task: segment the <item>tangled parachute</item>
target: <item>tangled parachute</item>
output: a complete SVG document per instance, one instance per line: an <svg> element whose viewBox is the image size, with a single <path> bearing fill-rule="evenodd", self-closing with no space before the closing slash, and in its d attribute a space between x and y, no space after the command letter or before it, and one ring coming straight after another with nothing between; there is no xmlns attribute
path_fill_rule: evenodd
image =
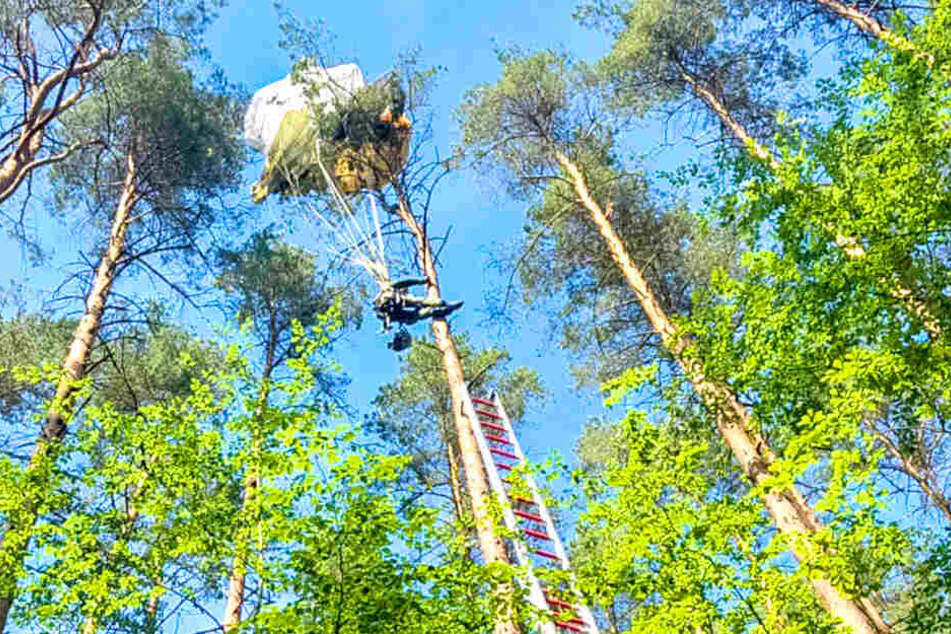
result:
<svg viewBox="0 0 951 634"><path fill-rule="evenodd" d="M287 77L259 90L253 97L245 119L245 139L267 157L264 174L252 188L252 198L257 204L273 193L297 196L313 191L326 192L331 214L306 199L298 199L311 208L331 240L331 252L364 269L381 289L374 301L374 311L383 323L383 333L394 323L402 325L389 347L397 351L408 348L412 340L404 327L429 318L445 318L463 304L415 296L408 291L411 286L427 284L425 279L392 282L387 267L379 213L374 196L355 200L346 195L365 190L379 190L392 181L407 163L411 125L404 111L406 96L393 73L367 85L358 66L352 63L326 68L304 61Z"/></svg>
<svg viewBox="0 0 951 634"><path fill-rule="evenodd" d="M407 161L411 126L404 112L405 96L396 77L391 73L370 84L366 83L359 67L352 63L325 68L306 60L299 63L292 74L259 90L253 97L245 119L245 139L267 157L264 173L252 189L252 200L259 203L272 193L298 195L313 191L326 191L333 186L348 195L362 190L379 190L394 179ZM327 181L330 174L337 180L336 185Z"/></svg>

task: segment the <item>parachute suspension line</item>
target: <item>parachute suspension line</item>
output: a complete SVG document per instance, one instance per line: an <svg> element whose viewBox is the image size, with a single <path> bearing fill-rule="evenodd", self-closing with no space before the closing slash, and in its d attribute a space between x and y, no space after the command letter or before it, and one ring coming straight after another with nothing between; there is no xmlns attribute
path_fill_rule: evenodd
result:
<svg viewBox="0 0 951 634"><path fill-rule="evenodd" d="M410 287L427 285L427 280L414 278L392 281L388 270L378 203L374 197L365 195L357 206L351 203L321 157L321 141L316 139L311 169L320 171L312 175L321 178L329 198L328 204L325 208L303 199L302 205L309 207L330 236L327 247L331 254L364 269L381 289L373 299L374 312L382 322L382 332L387 332L393 324L401 325L389 347L395 351L405 350L411 343L411 338L405 327L427 319L443 319L462 306L462 301L449 301L411 294ZM294 182L288 177L287 181L293 188Z"/></svg>
<svg viewBox="0 0 951 634"><path fill-rule="evenodd" d="M330 252L364 269L382 289L391 285L386 259L378 208L375 200L371 197L364 198L363 206L368 212L358 213L339 189L335 179L320 158L320 142L318 139L316 164L328 186L332 213L324 213L315 204L308 204L321 223L335 239L328 247Z"/></svg>

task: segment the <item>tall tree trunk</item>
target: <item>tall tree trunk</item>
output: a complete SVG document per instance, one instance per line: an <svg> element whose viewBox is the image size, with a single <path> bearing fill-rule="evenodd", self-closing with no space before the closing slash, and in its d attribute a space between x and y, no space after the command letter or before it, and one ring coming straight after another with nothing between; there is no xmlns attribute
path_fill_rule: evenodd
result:
<svg viewBox="0 0 951 634"><path fill-rule="evenodd" d="M452 431L454 418L451 411L447 411L440 421L442 427L441 436L444 441L453 509L457 525L466 531L466 541L465 550L469 559L473 559L473 549L469 540L471 523L471 516L467 511L468 503L461 478L462 473L457 452L458 444L454 440ZM450 402L449 408L453 407Z"/></svg>
<svg viewBox="0 0 951 634"><path fill-rule="evenodd" d="M140 515L137 503L139 497L143 491L148 480L148 471L155 463L154 455L146 459L146 467L137 482L129 498L128 508L126 514L126 523L119 535L123 538L128 538L134 530L137 521ZM99 622L95 604L89 606L91 612L85 617L82 634L94 634L99 628ZM120 540L116 540L111 554L116 555L120 545Z"/></svg>
<svg viewBox="0 0 951 634"><path fill-rule="evenodd" d="M850 22L864 33L882 41L894 48L904 52L913 54L917 57L925 60L929 66L933 65L935 60L933 54L920 50L908 39L883 26L881 22L871 15L861 11L854 6L850 6L836 0L811 0L825 10L834 14Z"/></svg>
<svg viewBox="0 0 951 634"><path fill-rule="evenodd" d="M481 549L486 562L509 562L503 542L496 532L489 511L489 493L486 474L471 426L477 422L467 420L463 409L467 390L461 363L447 322L444 318L432 319L431 328L437 347L441 353L451 396L452 412L470 504ZM418 251L419 265L427 281L427 299L434 302L441 300L437 274L430 244L423 228L414 216L406 199L400 191L396 213L414 237ZM520 629L506 610L496 621L495 634L519 634ZM511 595L512 588L504 585L496 589L500 596Z"/></svg>
<svg viewBox="0 0 951 634"><path fill-rule="evenodd" d="M159 602L159 596L153 596L148 599L146 610L145 634L157 634L157 621Z"/></svg>
<svg viewBox="0 0 951 634"><path fill-rule="evenodd" d="M37 158L45 138L45 127L36 127L27 127L21 135L15 147L0 163L0 205L14 194L23 182L31 173L39 168L63 161L75 152L82 144L74 143L59 153L46 155L42 158Z"/></svg>
<svg viewBox="0 0 951 634"><path fill-rule="evenodd" d="M241 622L247 571L247 561L250 553L251 536L250 530L247 534L239 533L236 539L235 552L229 581L223 626L224 632L231 632L237 629ZM272 310L269 322L269 335L266 350L261 391L255 417L256 421L260 421L267 409L269 399L271 375L274 369L278 335L276 320L276 313ZM253 509L257 503L261 485L261 477L256 468L252 468L245 480L241 512ZM256 437L252 440L254 451L261 447L261 439L257 437L257 429L252 432Z"/></svg>
<svg viewBox="0 0 951 634"><path fill-rule="evenodd" d="M740 124L721 100L710 90L682 69L682 76L696 96L700 98L753 157L766 163L775 174L781 167L781 163ZM889 278L883 278L879 281L897 301L910 313L916 316L933 339L943 338L943 326L924 301L918 297L898 279L897 274ZM907 457L900 452L895 444L883 434L876 432L876 437L899 463L901 469L920 485L923 492L947 519L951 522L951 503L938 486L929 480L926 474L922 474ZM855 237L846 235L827 225L826 229L835 236L835 241L849 259L858 260L864 259L867 253L864 247Z"/></svg>
<svg viewBox="0 0 951 634"><path fill-rule="evenodd" d="M923 60L929 68L933 68L936 60L932 52L920 49L914 42L884 26L875 18L858 10L854 7L846 5L836 0L812 0L817 4L844 19L848 20L866 34L876 38L897 50L913 55L916 59ZM942 70L943 75L947 78L947 70ZM933 3L931 11L935 10Z"/></svg>
<svg viewBox="0 0 951 634"><path fill-rule="evenodd" d="M28 173L29 169L41 147L44 137L44 130L26 130L13 150L0 164L0 204L12 195Z"/></svg>
<svg viewBox="0 0 951 634"><path fill-rule="evenodd" d="M779 171L781 165L771 152L750 135L744 126L736 119L718 96L689 73L681 69L681 75L696 96L701 99L731 133L747 150L755 158L767 164L774 173ZM920 320L923 327L933 337L943 336L943 328L939 320L933 314L925 302L915 295L912 290L903 284L895 275L890 279L884 278L880 281L887 289L889 294ZM857 260L864 259L867 255L866 250L856 237L843 234L833 227L823 227L835 236L835 242L850 259Z"/></svg>
<svg viewBox="0 0 951 634"><path fill-rule="evenodd" d="M97 619L92 616L88 616L85 621L82 630L82 634L95 634L98 628L98 623Z"/></svg>
<svg viewBox="0 0 951 634"><path fill-rule="evenodd" d="M139 197L136 187L137 170L134 158L130 152L126 161L126 173L123 188L114 216L108 246L100 261L92 288L86 300L85 312L74 333L72 342L63 367L65 376L59 383L53 405L41 433L41 440L33 457L34 460L48 448L51 442L60 440L66 432L65 420L71 412L73 398L77 392L77 382L83 378L92 347L98 332L115 277L118 264L124 252L125 242L132 211Z"/></svg>
<svg viewBox="0 0 951 634"><path fill-rule="evenodd" d="M466 519L466 514L464 508L465 501L461 483L460 470L456 453L452 445L447 438L446 447L446 452L447 462L449 469L449 476L452 499L457 521L464 524Z"/></svg>
<svg viewBox="0 0 951 634"><path fill-rule="evenodd" d="M47 127L57 118L80 101L86 92L89 83L87 77L106 61L116 58L120 51L121 43L112 48L97 47L95 42L104 14L104 7L89 2L90 19L80 40L76 41L66 66L52 72L41 80L38 74L49 69L37 63L36 48L30 28L32 10L27 13L18 27L17 44L11 52L10 63L19 66L20 81L24 82L24 98L26 105L23 119L17 126L20 132L15 142L5 143L2 150L7 153L0 160L0 205L12 195L28 175L40 167L64 160L79 148L81 144L73 144L59 153L37 158L46 136ZM73 86L71 94L66 92L68 86ZM98 49L92 56L92 49Z"/></svg>
<svg viewBox="0 0 951 634"><path fill-rule="evenodd" d="M54 400L26 470L33 497L26 500L17 514L12 516L0 543L0 561L7 561L7 568L0 572L0 634L4 631L7 619L15 594L17 576L25 558L39 506L49 484L50 472L56 457L56 450L67 430L66 422L71 413L81 380L84 376L93 343L97 336L120 260L124 252L125 241L133 209L140 197L136 187L137 167L132 153L127 156L124 183L114 214L108 245L101 258L85 304L85 312L74 332L72 342L64 361L62 377L58 384Z"/></svg>
<svg viewBox="0 0 951 634"><path fill-rule="evenodd" d="M235 552L228 587L224 619L222 624L224 632L233 632L240 626L244 601L244 595L247 572L247 561L250 551L250 534L246 535L241 534L238 538L238 542L235 546ZM254 505L260 488L260 478L256 472L248 475L245 480L242 511Z"/></svg>
<svg viewBox="0 0 951 634"><path fill-rule="evenodd" d="M682 78L691 89L695 96L699 97L731 133L749 152L752 156L766 163L774 172L779 170L780 164L765 147L752 137L745 128L732 114L725 104L720 100L716 94L695 77L681 67L680 72Z"/></svg>
<svg viewBox="0 0 951 634"><path fill-rule="evenodd" d="M730 387L705 377L703 362L693 350L693 344L670 319L657 300L640 270L633 261L604 211L591 194L581 170L562 152L556 151L557 159L572 185L578 198L605 242L610 254L636 297L651 325L705 404L715 415L719 431L748 479L758 487L769 477L769 466L777 459L765 439L757 433L749 412L739 402ZM813 548L809 543L809 535L823 530L822 525L804 497L794 485L783 491L765 493L763 502L779 531L788 537L794 553L801 562L812 559ZM814 594L830 614L839 619L856 634L883 634L891 631L876 610L864 601L851 599L839 592L826 577L810 578Z"/></svg>
<svg viewBox="0 0 951 634"><path fill-rule="evenodd" d="M836 0L813 0L814 3L819 5L825 9L851 22L862 31L877 38L884 39L889 31L883 27L877 19L859 10L853 6L848 6Z"/></svg>

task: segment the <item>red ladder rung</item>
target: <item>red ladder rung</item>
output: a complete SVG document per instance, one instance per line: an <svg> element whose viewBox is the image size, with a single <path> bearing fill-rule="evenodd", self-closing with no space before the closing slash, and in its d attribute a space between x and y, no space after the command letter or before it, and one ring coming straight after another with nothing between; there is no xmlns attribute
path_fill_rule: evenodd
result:
<svg viewBox="0 0 951 634"><path fill-rule="evenodd" d="M556 598L551 597L546 594L545 597L548 603L555 606L569 609L573 610L575 609L573 605L569 603Z"/></svg>
<svg viewBox="0 0 951 634"><path fill-rule="evenodd" d="M519 459L517 455L513 453L500 449L495 448L491 446L489 449L492 453L509 458L515 460Z"/></svg>
<svg viewBox="0 0 951 634"><path fill-rule="evenodd" d="M554 619L561 622L572 623L580 625L585 625L585 621L579 616L575 615L570 618L566 618L567 613L564 611L554 611L550 613ZM572 612L576 612L573 609Z"/></svg>
<svg viewBox="0 0 951 634"><path fill-rule="evenodd" d="M545 539L543 540L551 541L551 539L545 532L537 531L532 529L524 528L522 530L526 535L540 539Z"/></svg>
<svg viewBox="0 0 951 634"><path fill-rule="evenodd" d="M513 509L513 513L518 516L531 521L540 523L544 523L544 520L541 516L516 509Z"/></svg>
<svg viewBox="0 0 951 634"><path fill-rule="evenodd" d="M471 402L485 441L515 448L514 434L505 423L505 419L498 405L492 400L482 398L472 397ZM574 632L580 634L590 634L588 624L577 615L577 608L571 603L549 596L545 590L545 599L552 610L549 615L557 630ZM524 536L540 540L554 542L554 537L550 535L544 518L537 512L513 508L513 513L521 519L542 525L541 530L530 528L524 523L518 527ZM512 451L490 445L488 448L491 454L519 462L514 464L492 461L497 469L509 472L520 462L520 457ZM534 507L533 511L541 508L537 500L508 495L509 500L513 505L520 504L526 507ZM561 557L556 553L540 548L530 550L535 555L555 561L561 561ZM503 493L511 490L507 487L503 487ZM511 483L503 478L503 483Z"/></svg>

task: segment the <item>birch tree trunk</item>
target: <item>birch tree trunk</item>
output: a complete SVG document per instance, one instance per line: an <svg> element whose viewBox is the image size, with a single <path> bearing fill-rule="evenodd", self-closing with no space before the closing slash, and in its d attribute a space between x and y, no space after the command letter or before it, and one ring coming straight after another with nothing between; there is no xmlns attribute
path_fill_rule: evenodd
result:
<svg viewBox="0 0 951 634"><path fill-rule="evenodd" d="M633 261L604 211L591 194L581 170L562 152L556 150L556 158L571 183L578 198L602 237L612 258L617 265L652 326L706 405L715 415L719 431L747 478L757 487L769 477L768 467L777 459L764 438L752 430L755 426L749 413L739 402L730 388L707 378L704 373L702 360L694 353L691 341L681 333L660 305L640 270ZM793 486L783 491L765 493L762 501L779 531L788 538L794 553L800 561L809 561L814 551L808 540L809 535L820 532L823 526L797 487ZM837 590L828 579L821 576L809 579L814 595L831 615L837 618L855 634L886 634L892 630L868 601L850 599Z"/></svg>
<svg viewBox="0 0 951 634"><path fill-rule="evenodd" d="M489 493L486 474L471 426L478 422L466 419L463 408L467 390L460 360L447 321L443 318L434 318L431 323L431 330L437 347L441 353L451 396L452 413L459 446L459 452L479 543L486 563L500 562L509 563L503 542L496 532L489 511ZM434 302L441 300L437 274L431 248L425 232L413 214L405 197L400 193L396 213L412 234L416 243L420 267L427 281L427 299ZM520 629L508 612L499 616L495 626L495 634L519 634ZM511 595L512 588L503 585L496 590L500 596Z"/></svg>
<svg viewBox="0 0 951 634"><path fill-rule="evenodd" d="M54 400L26 470L34 498L26 500L19 512L11 518L0 543L0 560L5 566L0 572L0 633L4 632L7 619L15 594L17 573L22 568L41 500L48 486L49 470L55 460L56 450L67 430L67 422L88 363L91 349L99 330L120 260L124 253L126 237L134 207L140 196L136 186L138 172L134 157L130 152L126 159L126 171L122 190L114 213L108 245L101 257L91 288L86 298L85 311L76 329L67 355L64 359L62 377L58 384Z"/></svg>

